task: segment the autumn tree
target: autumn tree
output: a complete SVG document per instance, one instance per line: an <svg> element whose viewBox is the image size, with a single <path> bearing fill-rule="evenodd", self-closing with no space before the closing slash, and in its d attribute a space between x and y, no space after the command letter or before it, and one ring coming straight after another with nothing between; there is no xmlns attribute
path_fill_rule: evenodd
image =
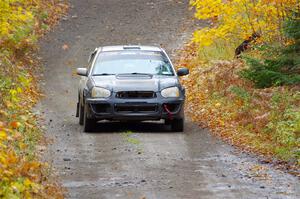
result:
<svg viewBox="0 0 300 199"><path fill-rule="evenodd" d="M242 41L248 38L255 33L261 35L260 41L269 42L275 40L282 40L282 34L283 22L285 21L286 17L290 15L292 9L299 5L299 0L191 0L190 3L195 9L195 16L197 19L210 21L210 25L195 32L193 40L201 46L211 46L215 41L223 40L240 43Z"/></svg>

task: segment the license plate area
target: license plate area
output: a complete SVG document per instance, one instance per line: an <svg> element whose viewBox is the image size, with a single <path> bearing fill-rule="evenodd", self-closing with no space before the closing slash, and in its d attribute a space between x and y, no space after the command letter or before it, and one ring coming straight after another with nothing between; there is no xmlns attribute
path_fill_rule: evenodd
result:
<svg viewBox="0 0 300 199"><path fill-rule="evenodd" d="M115 104L114 107L114 111L118 113L154 113L158 111L158 106L157 104L143 103L124 103L120 104Z"/></svg>

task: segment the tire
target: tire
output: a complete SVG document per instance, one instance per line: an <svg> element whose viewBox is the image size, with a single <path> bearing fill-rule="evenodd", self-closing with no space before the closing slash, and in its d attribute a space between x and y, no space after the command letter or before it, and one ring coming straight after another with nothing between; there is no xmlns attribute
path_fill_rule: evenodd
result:
<svg viewBox="0 0 300 199"><path fill-rule="evenodd" d="M175 119L171 121L171 131L174 132L183 132L184 130L184 119Z"/></svg>
<svg viewBox="0 0 300 199"><path fill-rule="evenodd" d="M84 124L84 108L81 104L80 102L79 105L79 124L82 125Z"/></svg>
<svg viewBox="0 0 300 199"><path fill-rule="evenodd" d="M87 113L88 109L87 105L85 105L84 110L83 125L83 131L86 132L93 132L95 130L96 124L97 121L95 119L91 119L87 117Z"/></svg>

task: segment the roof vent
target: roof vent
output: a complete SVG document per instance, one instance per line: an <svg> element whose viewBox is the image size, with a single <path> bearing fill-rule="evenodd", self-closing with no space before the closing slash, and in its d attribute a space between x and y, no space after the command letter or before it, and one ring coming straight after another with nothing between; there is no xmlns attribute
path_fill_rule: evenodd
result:
<svg viewBox="0 0 300 199"><path fill-rule="evenodd" d="M126 50L141 50L141 47L139 46L124 46L123 49Z"/></svg>

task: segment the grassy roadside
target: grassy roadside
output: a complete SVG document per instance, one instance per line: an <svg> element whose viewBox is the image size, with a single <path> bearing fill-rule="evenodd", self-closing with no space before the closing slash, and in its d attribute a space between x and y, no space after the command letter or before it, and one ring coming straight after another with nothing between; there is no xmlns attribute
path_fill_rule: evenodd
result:
<svg viewBox="0 0 300 199"><path fill-rule="evenodd" d="M47 164L39 161L38 147L42 145L43 136L42 131L37 124L37 116L32 112L32 108L41 96L38 89L37 80L34 74L39 68L39 62L35 53L37 49L37 39L49 30L51 26L55 25L60 16L67 10L67 6L64 1L56 0L40 0L32 1L16 0L10 1L6 0L0 2L0 28L1 26L0 35L0 198L63 198L62 192L59 187L55 183L48 179L49 173Z"/></svg>
<svg viewBox="0 0 300 199"><path fill-rule="evenodd" d="M247 68L247 64L242 60L233 60L227 61L223 60L209 61L213 57L203 57L203 49L199 49L196 44L188 44L181 53L181 58L177 62L177 66L184 66L190 69L190 76L182 81L187 89L187 112L191 119L203 127L209 127L212 131L212 133L220 137L227 142L234 145L245 151L263 155L266 162L274 163L281 168L288 170L295 175L299 175L300 159L300 87L296 85L294 86L283 86L261 89L255 88L254 84L248 80L241 78L240 73L243 69Z"/></svg>

